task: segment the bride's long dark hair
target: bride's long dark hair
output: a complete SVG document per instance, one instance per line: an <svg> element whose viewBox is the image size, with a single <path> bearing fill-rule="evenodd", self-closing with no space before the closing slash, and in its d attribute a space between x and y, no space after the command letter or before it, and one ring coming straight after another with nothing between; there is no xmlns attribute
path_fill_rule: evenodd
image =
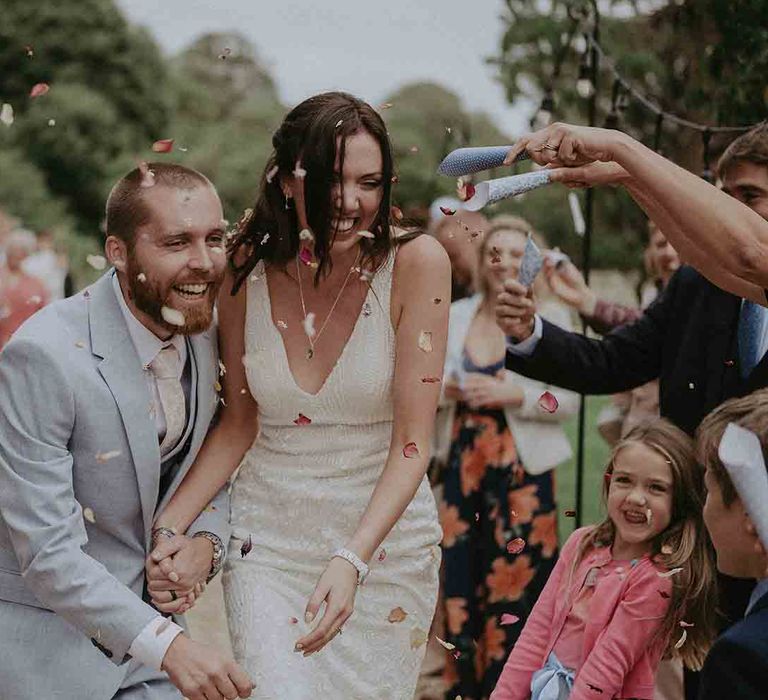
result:
<svg viewBox="0 0 768 700"><path fill-rule="evenodd" d="M295 205L291 202L287 208L281 184L281 176L290 177L299 161L305 171L304 192L307 222L314 236L314 254L318 265L315 282L330 271L331 262L329 253L335 234L331 227L334 168L338 151L339 169L343 172L346 138L364 130L380 144L382 158L382 197L377 216L370 230L375 237L361 239L361 268L375 270L385 261L394 244L391 232L390 207L393 167L392 148L383 119L369 104L351 95L341 92L329 92L308 98L297 106L288 114L272 140L274 150L267 163L261 178L259 195L251 213L242 219L229 247L229 258L235 281L232 293L236 293L259 260L278 265L284 265L297 255L300 246L298 218Z"/></svg>

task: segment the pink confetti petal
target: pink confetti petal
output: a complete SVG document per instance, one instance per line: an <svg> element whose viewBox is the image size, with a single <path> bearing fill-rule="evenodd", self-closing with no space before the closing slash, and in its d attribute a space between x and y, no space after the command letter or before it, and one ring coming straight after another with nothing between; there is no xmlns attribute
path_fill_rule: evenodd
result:
<svg viewBox="0 0 768 700"><path fill-rule="evenodd" d="M293 422L299 426L303 426L311 424L312 420L300 412L297 418Z"/></svg>
<svg viewBox="0 0 768 700"><path fill-rule="evenodd" d="M447 207L440 206L440 211L446 216L451 216L455 215L456 211L457 210Z"/></svg>
<svg viewBox="0 0 768 700"><path fill-rule="evenodd" d="M401 221L404 217L402 210L396 206L392 206L390 210L392 217L395 221Z"/></svg>
<svg viewBox="0 0 768 700"><path fill-rule="evenodd" d="M31 98L36 98L44 95L48 93L50 89L49 84L42 82L34 85L31 89L29 94Z"/></svg>
<svg viewBox="0 0 768 700"><path fill-rule="evenodd" d="M508 613L504 613L501 617L501 621L500 623L502 626L515 624L519 621L519 617L513 614Z"/></svg>
<svg viewBox="0 0 768 700"><path fill-rule="evenodd" d="M525 540L518 537L508 542L506 548L508 553L515 555L523 551L525 547Z"/></svg>
<svg viewBox="0 0 768 700"><path fill-rule="evenodd" d="M559 406L558 400L553 394L546 390L539 398L538 403L541 409L549 413L555 413Z"/></svg>
<svg viewBox="0 0 768 700"><path fill-rule="evenodd" d="M289 623L292 625L294 625L298 624L298 618L294 617L290 617L289 619Z"/></svg>
<svg viewBox="0 0 768 700"><path fill-rule="evenodd" d="M172 151L174 142L174 139L163 139L153 142L152 148L153 152L158 153L168 153Z"/></svg>
<svg viewBox="0 0 768 700"><path fill-rule="evenodd" d="M403 453L404 457L409 458L417 458L420 454L418 448L415 442L408 442L403 448Z"/></svg>
<svg viewBox="0 0 768 700"><path fill-rule="evenodd" d="M301 247L299 254L299 258L302 263L306 265L311 265L313 261L313 256L311 251L306 247Z"/></svg>

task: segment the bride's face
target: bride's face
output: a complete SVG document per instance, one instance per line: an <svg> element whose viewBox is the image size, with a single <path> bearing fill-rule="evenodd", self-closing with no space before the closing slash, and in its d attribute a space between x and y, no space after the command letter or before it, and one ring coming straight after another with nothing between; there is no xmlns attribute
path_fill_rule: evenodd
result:
<svg viewBox="0 0 768 700"><path fill-rule="evenodd" d="M338 154L334 165L333 184L331 191L331 215L330 230L334 240L331 250L337 253L350 249L359 242L359 231L369 231L373 228L379 213L384 190L383 183L383 160L380 146L374 137L366 131L360 131L346 138L343 170L340 165L340 158Z"/></svg>

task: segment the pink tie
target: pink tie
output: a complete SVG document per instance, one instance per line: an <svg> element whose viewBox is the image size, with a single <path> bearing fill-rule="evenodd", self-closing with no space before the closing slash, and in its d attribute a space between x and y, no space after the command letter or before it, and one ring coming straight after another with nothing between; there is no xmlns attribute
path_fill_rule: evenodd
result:
<svg viewBox="0 0 768 700"><path fill-rule="evenodd" d="M175 447L183 432L186 420L185 400L180 378L180 358L178 352L174 345L163 347L150 365L156 380L158 392L166 423L166 432L160 446L161 455L165 456Z"/></svg>

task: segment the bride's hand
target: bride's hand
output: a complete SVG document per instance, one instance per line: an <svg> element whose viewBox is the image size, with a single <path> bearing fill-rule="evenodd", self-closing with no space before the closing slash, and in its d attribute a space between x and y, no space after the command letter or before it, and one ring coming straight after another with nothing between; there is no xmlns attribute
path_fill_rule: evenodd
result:
<svg viewBox="0 0 768 700"><path fill-rule="evenodd" d="M329 563L319 580L306 608L305 619L309 624L315 618L324 600L326 604L325 612L320 622L314 630L297 641L295 651L302 652L305 657L321 649L340 632L343 625L353 612L358 576L357 569L350 563L339 557L334 557Z"/></svg>

